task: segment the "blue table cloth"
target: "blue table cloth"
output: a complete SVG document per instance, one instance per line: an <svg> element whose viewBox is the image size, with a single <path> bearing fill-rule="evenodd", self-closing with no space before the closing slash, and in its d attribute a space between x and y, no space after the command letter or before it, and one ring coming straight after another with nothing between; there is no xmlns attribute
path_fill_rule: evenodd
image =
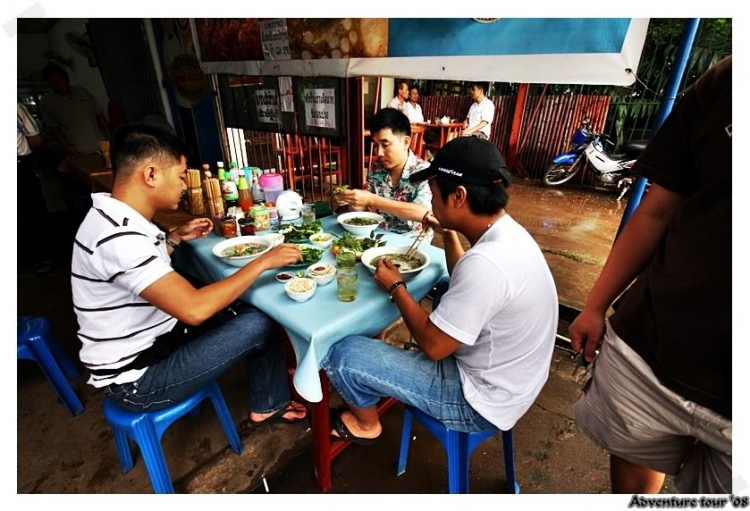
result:
<svg viewBox="0 0 750 511"><path fill-rule="evenodd" d="M287 296L283 284L275 280L276 273L285 270L296 271L300 269L283 268L268 271L241 295L240 299L264 312L285 328L294 347L298 365L294 379L295 388L301 396L310 402L320 402L323 396L319 378L320 362L334 343L350 335L375 336L401 316L397 306L389 301L387 293L378 286L369 270L358 262L358 296L354 302L343 302L338 299L336 279L326 286L319 286L311 299L303 303L296 302ZM223 262L212 253L213 245L225 239L212 233L209 237L188 242L173 254L174 267L207 283L211 283L230 276L239 269ZM421 300L438 281L447 274L444 250L424 244L419 247L430 256L431 264L419 274L407 281L408 289L415 300ZM378 229L376 233L383 233L388 246L412 245L413 239ZM321 219L325 231L341 235L343 229L334 216ZM335 255L327 248L321 261L335 265Z"/></svg>

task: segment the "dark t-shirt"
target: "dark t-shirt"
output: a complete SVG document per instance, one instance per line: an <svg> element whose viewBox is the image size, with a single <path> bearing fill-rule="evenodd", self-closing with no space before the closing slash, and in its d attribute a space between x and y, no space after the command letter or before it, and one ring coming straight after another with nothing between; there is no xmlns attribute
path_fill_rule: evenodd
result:
<svg viewBox="0 0 750 511"><path fill-rule="evenodd" d="M684 195L684 200L672 220L650 264L615 305L615 313L609 320L615 332L646 361L663 384L684 397L731 419L731 266L732 262L731 199L732 170L731 119L731 56L714 66L686 93L637 162L633 170L664 188Z"/></svg>

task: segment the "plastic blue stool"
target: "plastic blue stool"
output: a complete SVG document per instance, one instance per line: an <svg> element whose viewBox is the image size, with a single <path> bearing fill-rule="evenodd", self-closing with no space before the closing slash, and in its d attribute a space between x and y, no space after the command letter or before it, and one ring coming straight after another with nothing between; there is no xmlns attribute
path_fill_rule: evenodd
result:
<svg viewBox="0 0 750 511"><path fill-rule="evenodd" d="M210 398L233 451L239 455L243 452L243 445L218 384L214 381L181 402L165 409L151 412L133 412L120 408L108 399L104 401L103 409L105 418L112 428L123 473L127 473L135 467L128 439L132 439L139 447L142 455L155 493L175 493L160 441L167 428L178 419L187 414L194 417L200 414L200 404L205 398Z"/></svg>
<svg viewBox="0 0 750 511"><path fill-rule="evenodd" d="M500 432L499 429L492 431L477 433L466 433L449 429L436 419L416 408L407 405L405 411L397 476L405 474L411 436L412 417L415 417L431 434L437 438L446 450L448 461L448 479L449 493L469 493L469 472L471 453L484 441ZM516 481L513 434L512 429L508 431L502 431L506 478L507 487L509 492L515 494L520 493L520 487Z"/></svg>
<svg viewBox="0 0 750 511"><path fill-rule="evenodd" d="M84 406L68 381L81 376L56 340L51 328L50 322L46 318L25 316L17 318L17 359L33 360L37 363L68 409L75 417L84 410Z"/></svg>

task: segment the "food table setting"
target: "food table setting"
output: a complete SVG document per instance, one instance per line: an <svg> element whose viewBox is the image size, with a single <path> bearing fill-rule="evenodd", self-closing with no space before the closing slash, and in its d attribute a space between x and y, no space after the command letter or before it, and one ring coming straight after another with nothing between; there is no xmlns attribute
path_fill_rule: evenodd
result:
<svg viewBox="0 0 750 511"><path fill-rule="evenodd" d="M374 280L373 275L378 258L388 255L399 264L409 291L415 300L421 300L447 272L443 249L422 245L412 251L412 258L407 258L406 253L414 244L414 239L377 228L382 219L379 215L365 212L331 216L318 221L295 226L281 225L278 232L268 231L267 235L246 236L227 239L212 233L206 238L192 240L174 254L173 259L175 268L207 283L215 282L231 275L242 266L283 241L299 243L306 260L293 266L265 272L239 299L261 310L285 328L298 360L293 382L297 393L312 404L314 450L318 485L324 490L330 486L330 461L342 448L332 450L329 436L330 428L328 414L328 381L320 367L320 362L333 344L350 335L376 336L399 318L400 312ZM357 255L361 255L361 262L354 262ZM355 252L367 248L360 254Z"/></svg>

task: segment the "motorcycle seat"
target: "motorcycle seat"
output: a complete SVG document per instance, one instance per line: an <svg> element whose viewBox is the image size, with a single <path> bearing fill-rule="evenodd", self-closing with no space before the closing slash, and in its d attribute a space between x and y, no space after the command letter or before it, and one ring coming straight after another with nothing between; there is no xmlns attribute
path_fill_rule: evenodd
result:
<svg viewBox="0 0 750 511"><path fill-rule="evenodd" d="M639 157L650 141L651 140L642 140L638 141L631 141L626 144L622 149L627 157L631 159L635 159Z"/></svg>

